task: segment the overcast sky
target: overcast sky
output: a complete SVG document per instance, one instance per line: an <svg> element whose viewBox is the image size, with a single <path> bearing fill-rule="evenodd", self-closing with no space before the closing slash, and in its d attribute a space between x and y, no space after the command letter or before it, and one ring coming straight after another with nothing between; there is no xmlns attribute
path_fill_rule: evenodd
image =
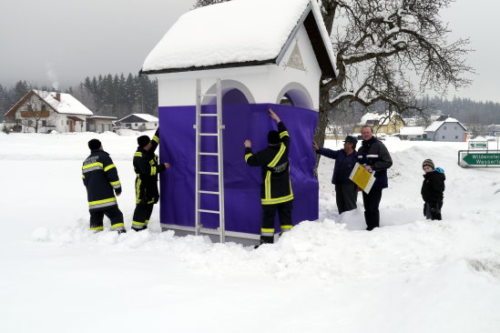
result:
<svg viewBox="0 0 500 333"><path fill-rule="evenodd" d="M192 8L194 0L124 0L120 1L100 0L0 0L0 83L9 87L21 79L35 84L50 85L54 83L66 86L79 83L87 76L109 73L137 73L148 53L181 14ZM471 77L475 81L470 88L457 92L451 92L450 96L467 97L479 100L491 100L500 102L500 61L497 60L499 48L497 35L500 31L500 20L497 16L500 11L500 0L458 0L443 14L443 18L450 23L453 38L468 36L471 40L471 48L476 50L468 56L468 63L473 66L477 73Z"/></svg>
<svg viewBox="0 0 500 333"><path fill-rule="evenodd" d="M32 83L48 84L58 82L64 86L81 82L87 76L110 73L138 73L146 56L180 15L193 7L195 0L39 0L0 0L0 83L10 85L22 79Z"/></svg>

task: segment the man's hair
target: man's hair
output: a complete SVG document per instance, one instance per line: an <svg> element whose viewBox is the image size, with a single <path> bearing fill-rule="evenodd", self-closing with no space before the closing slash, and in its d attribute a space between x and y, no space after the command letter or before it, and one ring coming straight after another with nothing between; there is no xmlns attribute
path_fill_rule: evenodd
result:
<svg viewBox="0 0 500 333"><path fill-rule="evenodd" d="M361 129L365 128L369 128L372 134L373 132L373 127L369 125L364 125L361 127Z"/></svg>

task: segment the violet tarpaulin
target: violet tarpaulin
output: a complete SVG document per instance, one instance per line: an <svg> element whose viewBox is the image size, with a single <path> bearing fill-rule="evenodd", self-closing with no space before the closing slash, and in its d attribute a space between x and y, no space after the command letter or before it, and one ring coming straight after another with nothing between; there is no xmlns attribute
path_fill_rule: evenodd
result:
<svg viewBox="0 0 500 333"><path fill-rule="evenodd" d="M260 189L261 177L261 168L247 166L244 160L244 140L248 138L252 140L254 152L265 148L267 144L267 132L272 129L276 129L276 123L269 118L267 111L269 106L278 114L288 129L290 136L290 157L292 186L295 198L293 205L293 224L306 220L316 220L318 216L318 182L314 175L315 155L311 147L317 119L317 112L310 110L291 106L268 104L228 104L223 107L223 121L225 128L223 133L224 159L225 222L226 230L246 233L259 234L261 223ZM171 163L172 167L161 175L160 182L161 189L160 222L166 224L194 227L195 215L194 205L195 199L195 131L193 127L195 120L195 106L177 106L173 107L159 107L161 137L160 154L161 161ZM216 196L207 194L201 196L201 208L210 209L218 209L218 202ZM217 190L217 176L202 176L201 185L203 190ZM218 216L211 214L202 214L201 221L203 227L218 228ZM217 167L216 157L202 157L201 166L203 171L215 171ZM203 137L202 151L216 152L216 139L212 137ZM215 132L215 117L204 117L202 127L204 132ZM215 112L215 106L203 106L203 112L210 113ZM280 229L276 219L276 229Z"/></svg>

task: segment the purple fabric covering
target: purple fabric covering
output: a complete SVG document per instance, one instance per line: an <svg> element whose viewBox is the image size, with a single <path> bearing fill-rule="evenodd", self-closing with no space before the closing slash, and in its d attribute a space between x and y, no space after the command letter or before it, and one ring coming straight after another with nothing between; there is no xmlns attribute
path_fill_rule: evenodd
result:
<svg viewBox="0 0 500 333"><path fill-rule="evenodd" d="M292 186L295 197L293 212L293 224L306 220L316 220L318 216L318 183L313 174L315 155L311 147L318 114L310 110L290 106L267 104L233 104L240 102L226 93L224 97L223 120L225 125L224 136L224 170L225 214L226 230L256 234L260 234L261 218L260 192L261 174L260 168L246 166L244 159L244 139L249 138L253 143L254 152L266 147L267 131L277 128L266 112L270 106L276 111L287 127L291 138L291 146L290 155ZM195 169L195 131L193 127L195 120L195 106L159 107L161 135L160 154L162 162L171 162L172 168L161 174L160 184L161 188L160 215L161 223L194 227ZM201 208L210 209L218 209L217 197L212 195L201 195ZM217 190L217 176L202 176L201 180L202 190ZM218 215L202 214L201 223L205 228L218 228ZM217 171L217 157L203 157L201 161L203 171ZM216 137L203 137L201 150L209 152L216 152ZM202 125L203 132L214 132L216 127L215 118L204 117ZM202 112L209 113L215 112L215 106L205 106Z"/></svg>

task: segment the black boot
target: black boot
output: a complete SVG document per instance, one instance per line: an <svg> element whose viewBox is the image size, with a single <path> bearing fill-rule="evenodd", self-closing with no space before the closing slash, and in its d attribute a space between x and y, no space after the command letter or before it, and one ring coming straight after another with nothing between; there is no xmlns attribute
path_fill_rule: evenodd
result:
<svg viewBox="0 0 500 333"><path fill-rule="evenodd" d="M260 241L261 242L253 247L256 249L261 245L264 244L273 244L274 242L274 236L261 236Z"/></svg>
<svg viewBox="0 0 500 333"><path fill-rule="evenodd" d="M369 212L365 211L364 213L365 221L367 226L366 230L369 231L373 230L373 227L371 222L371 218Z"/></svg>
<svg viewBox="0 0 500 333"><path fill-rule="evenodd" d="M380 219L379 212L378 210L372 213L372 224L373 228L378 228L379 226L379 221Z"/></svg>

